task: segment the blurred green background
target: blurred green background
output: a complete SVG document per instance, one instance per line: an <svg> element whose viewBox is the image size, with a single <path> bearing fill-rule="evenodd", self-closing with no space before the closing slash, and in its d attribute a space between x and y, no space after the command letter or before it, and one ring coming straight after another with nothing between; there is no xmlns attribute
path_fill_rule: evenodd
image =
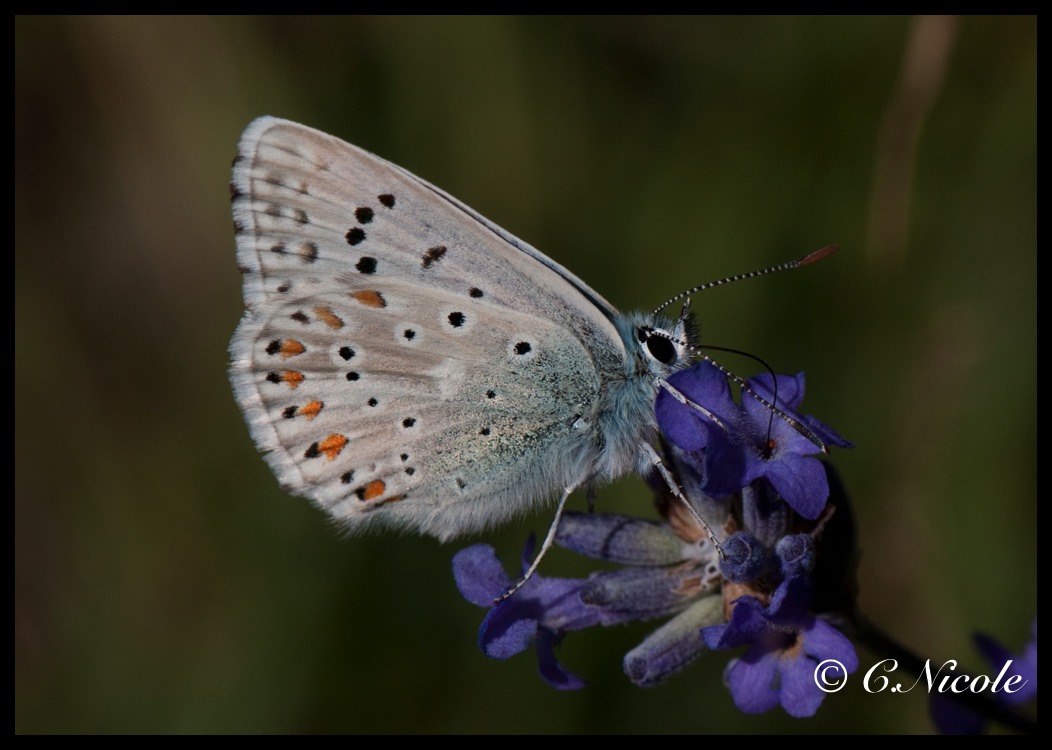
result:
<svg viewBox="0 0 1052 750"><path fill-rule="evenodd" d="M739 714L720 678L728 654L711 654L660 688L639 690L621 672L621 657L650 630L643 625L571 634L559 652L562 662L589 681L587 690L559 694L540 681L532 653L499 663L479 654L474 640L483 611L459 598L449 568L457 544L393 535L344 539L310 503L284 495L254 447L226 382L226 345L242 311L228 198L229 167L241 129L261 113L296 119L367 148L442 187L570 268L621 309L651 308L686 286L793 258L834 241L843 251L816 266L703 294L694 301L705 340L757 352L781 372L808 372L807 408L858 445L833 455L858 506L861 604L869 616L920 652L986 671L969 640L979 629L1020 650L1036 611L1036 18L35 18L15 19L16 420L15 730L26 732L928 732L924 694L869 695L856 679L809 720ZM599 508L650 515L650 498L637 478L600 490ZM550 510L488 538L511 561L530 530L545 531ZM579 574L591 567L560 550L544 561L546 574ZM754 365L721 358L747 376ZM877 659L862 651L863 671Z"/></svg>

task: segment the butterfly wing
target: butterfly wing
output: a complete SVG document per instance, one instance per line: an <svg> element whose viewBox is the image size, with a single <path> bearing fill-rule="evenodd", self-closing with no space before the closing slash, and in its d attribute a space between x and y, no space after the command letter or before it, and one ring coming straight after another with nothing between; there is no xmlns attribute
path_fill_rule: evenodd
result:
<svg viewBox="0 0 1052 750"><path fill-rule="evenodd" d="M231 185L239 267L243 273L246 311L230 345L232 384L256 442L286 489L310 499L352 528L374 520L447 538L500 523L561 490L589 479L605 442L594 421L607 382L624 374L626 354L611 306L568 271L441 191L392 164L324 133L287 121L261 117L242 136Z"/></svg>

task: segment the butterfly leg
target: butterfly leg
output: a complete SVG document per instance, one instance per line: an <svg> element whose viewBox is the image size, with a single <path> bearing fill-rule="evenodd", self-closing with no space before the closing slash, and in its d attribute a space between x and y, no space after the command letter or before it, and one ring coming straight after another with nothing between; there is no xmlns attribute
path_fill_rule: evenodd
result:
<svg viewBox="0 0 1052 750"><path fill-rule="evenodd" d="M716 425L726 431L727 427L716 415L699 404L695 403L664 379L658 378L657 385L666 391L679 402L700 412Z"/></svg>
<svg viewBox="0 0 1052 750"><path fill-rule="evenodd" d="M641 450L648 455L653 465L661 475L671 492L682 504L695 521L707 534L721 559L725 559L723 548L711 528L683 494L678 484L653 447L646 443L641 444Z"/></svg>
<svg viewBox="0 0 1052 750"><path fill-rule="evenodd" d="M796 418L781 409L754 391L745 380L731 372L715 361L708 357L704 357L705 361L715 367L740 387L744 393L748 394L810 441L823 453L828 454L829 450L824 441L812 430ZM725 424L711 412L700 405L692 401L673 386L666 380L659 378L657 384L680 402L702 413L717 425L727 431Z"/></svg>
<svg viewBox="0 0 1052 750"><path fill-rule="evenodd" d="M557 507L555 516L552 522L547 535L541 547L530 566L518 582L494 601L495 605L510 597L524 585L538 568L540 562L547 552L553 545L565 506L568 498L577 487L573 486L565 489Z"/></svg>

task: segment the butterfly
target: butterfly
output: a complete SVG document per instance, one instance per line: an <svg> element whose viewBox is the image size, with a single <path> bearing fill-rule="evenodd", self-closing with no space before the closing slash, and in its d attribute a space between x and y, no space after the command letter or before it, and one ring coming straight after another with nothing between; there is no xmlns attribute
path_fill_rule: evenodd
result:
<svg viewBox="0 0 1052 750"><path fill-rule="evenodd" d="M420 532L445 540L502 524L561 494L560 508L572 491L653 467L656 456L655 394L666 377L689 364L695 336L689 316L672 319L653 313L621 313L574 274L443 191L399 167L335 137L287 120L264 117L251 122L240 139L231 186L238 264L243 276L245 313L230 343L232 386L251 433L283 487L308 498L351 531L377 525Z"/></svg>

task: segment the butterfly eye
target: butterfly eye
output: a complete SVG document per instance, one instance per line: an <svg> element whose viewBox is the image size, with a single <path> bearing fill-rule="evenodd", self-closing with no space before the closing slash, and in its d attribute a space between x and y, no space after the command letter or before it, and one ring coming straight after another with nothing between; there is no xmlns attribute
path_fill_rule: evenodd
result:
<svg viewBox="0 0 1052 750"><path fill-rule="evenodd" d="M675 362L678 356L675 346L668 338L658 335L650 335L646 340L646 345L649 352L657 361L665 365L669 365Z"/></svg>

